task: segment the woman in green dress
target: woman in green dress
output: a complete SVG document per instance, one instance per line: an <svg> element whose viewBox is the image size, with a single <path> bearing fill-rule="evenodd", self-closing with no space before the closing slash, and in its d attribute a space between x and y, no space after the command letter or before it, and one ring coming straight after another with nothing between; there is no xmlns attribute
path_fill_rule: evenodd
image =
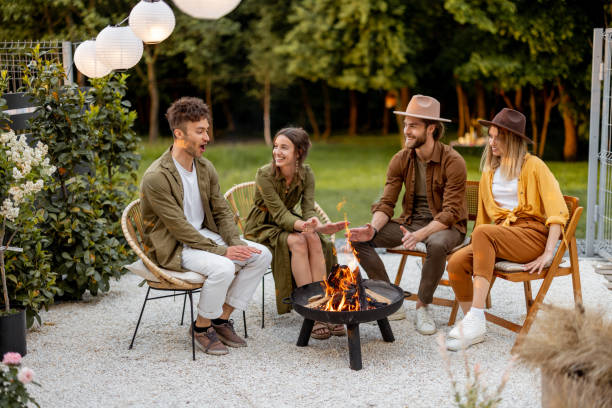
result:
<svg viewBox="0 0 612 408"><path fill-rule="evenodd" d="M337 260L332 242L321 234L333 234L345 228L346 222L327 223L323 225L316 215L314 207L315 201L314 197L315 181L313 171L304 162L311 144L307 133L302 128L283 128L275 134L272 162L262 167L257 171L254 204L247 218L245 228L245 238L265 245L273 252L272 270L276 288L276 302L279 315L291 311L291 306L283 303L282 299L289 296L294 288L324 279ZM344 336L345 332L343 325L329 325L316 321L311 336L317 339L329 338L331 334ZM300 213L295 207L299 204Z"/></svg>

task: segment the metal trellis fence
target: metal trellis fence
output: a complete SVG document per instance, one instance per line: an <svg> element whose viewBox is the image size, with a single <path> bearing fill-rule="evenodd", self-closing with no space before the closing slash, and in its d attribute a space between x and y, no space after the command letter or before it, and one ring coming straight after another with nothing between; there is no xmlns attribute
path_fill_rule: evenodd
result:
<svg viewBox="0 0 612 408"><path fill-rule="evenodd" d="M30 102L26 95L20 92L23 85L23 76L24 66L31 60L29 54L34 47L39 46L41 58L62 63L66 73L65 83L69 84L73 82L72 43L65 41L0 41L0 71L7 71L8 86L3 96L7 101L7 112L11 120L10 127L18 133L27 133L27 121L33 114L36 108Z"/></svg>
<svg viewBox="0 0 612 408"><path fill-rule="evenodd" d="M589 147L588 189L586 231L586 256L597 254L612 262L612 114L612 95L611 91L612 67L612 29L595 29L593 36L593 53L590 120Z"/></svg>

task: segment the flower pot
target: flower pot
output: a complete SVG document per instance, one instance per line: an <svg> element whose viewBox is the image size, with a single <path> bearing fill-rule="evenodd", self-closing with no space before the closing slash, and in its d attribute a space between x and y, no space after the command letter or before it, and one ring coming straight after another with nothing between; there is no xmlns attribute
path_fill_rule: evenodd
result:
<svg viewBox="0 0 612 408"><path fill-rule="evenodd" d="M0 315L0 360L6 352L17 352L24 356L26 355L26 314L25 310L18 310L18 312L5 315Z"/></svg>

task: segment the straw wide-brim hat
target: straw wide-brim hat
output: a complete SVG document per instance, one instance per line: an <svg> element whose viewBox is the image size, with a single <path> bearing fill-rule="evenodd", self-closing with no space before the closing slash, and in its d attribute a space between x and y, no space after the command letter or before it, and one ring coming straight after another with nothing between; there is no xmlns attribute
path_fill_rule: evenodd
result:
<svg viewBox="0 0 612 408"><path fill-rule="evenodd" d="M451 122L451 120L440 117L440 103L435 98L423 95L414 95L411 99L405 111L394 111L393 113L395 114L412 117L429 120L447 122Z"/></svg>
<svg viewBox="0 0 612 408"><path fill-rule="evenodd" d="M512 109L505 108L496 114L492 121L478 120L480 124L486 127L495 126L506 130L520 137L530 143L534 143L531 139L525 135L526 123L526 117L522 113Z"/></svg>

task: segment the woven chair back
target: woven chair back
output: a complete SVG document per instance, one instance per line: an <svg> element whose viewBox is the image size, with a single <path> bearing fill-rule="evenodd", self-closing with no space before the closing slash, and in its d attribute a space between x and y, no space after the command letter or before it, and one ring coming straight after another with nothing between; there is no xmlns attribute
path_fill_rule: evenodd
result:
<svg viewBox="0 0 612 408"><path fill-rule="evenodd" d="M122 215L121 224L123 233L128 243L134 252L143 262L147 268L160 282L156 283L147 281L150 286L169 289L186 290L197 288L202 286L202 284L194 284L183 281L167 274L148 258L145 252L145 248L143 242L143 224L140 203L140 198L130 203L125 209Z"/></svg>
<svg viewBox="0 0 612 408"><path fill-rule="evenodd" d="M229 189L224 195L225 198L228 202L234 214L236 224L237 224L241 232L244 233L246 218L253 204L255 193L256 183L253 181L238 184ZM330 218L320 206L315 201L314 208L316 213L321 222L326 223L331 222ZM335 241L334 235L330 235L330 239L332 243ZM295 208L299 210L299 203Z"/></svg>

